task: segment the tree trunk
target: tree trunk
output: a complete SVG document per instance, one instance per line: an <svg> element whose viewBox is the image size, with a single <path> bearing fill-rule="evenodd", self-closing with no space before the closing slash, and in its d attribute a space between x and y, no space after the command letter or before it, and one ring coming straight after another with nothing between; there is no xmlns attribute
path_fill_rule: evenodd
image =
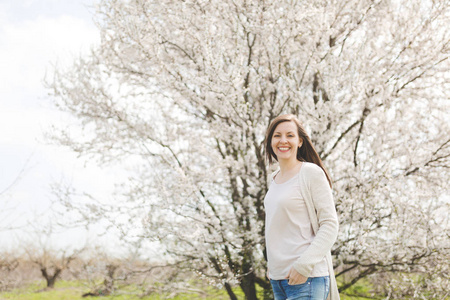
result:
<svg viewBox="0 0 450 300"><path fill-rule="evenodd" d="M274 299L273 294L273 292L271 286L269 287L264 287L263 294L263 300L272 300Z"/></svg>
<svg viewBox="0 0 450 300"><path fill-rule="evenodd" d="M245 295L245 299L248 300L258 300L256 293L255 282L255 276L253 272L252 272L247 275L243 277L240 285Z"/></svg>
<svg viewBox="0 0 450 300"><path fill-rule="evenodd" d="M47 287L50 288L54 288L55 280L56 282L56 277L52 276L53 277L50 277L46 279L47 283Z"/></svg>
<svg viewBox="0 0 450 300"><path fill-rule="evenodd" d="M55 283L57 278L60 274L62 270L58 268L57 268L53 274L54 275L51 275L48 273L46 268L41 268L41 272L43 276L46 280L47 284L47 288L54 288Z"/></svg>
<svg viewBox="0 0 450 300"><path fill-rule="evenodd" d="M242 278L240 286L243 291L245 295L245 300L258 300L256 293L256 288L255 286L256 282L256 278L253 267L253 257L252 253L250 249L245 249L243 255L242 270L242 274L246 274Z"/></svg>
<svg viewBox="0 0 450 300"><path fill-rule="evenodd" d="M237 300L237 297L233 291L229 283L227 282L225 282L225 288L230 298L230 300Z"/></svg>
<svg viewBox="0 0 450 300"><path fill-rule="evenodd" d="M263 278L259 277L256 278L256 282L262 289L263 287L263 300L273 300L273 294L271 285L269 280L268 280L265 275Z"/></svg>

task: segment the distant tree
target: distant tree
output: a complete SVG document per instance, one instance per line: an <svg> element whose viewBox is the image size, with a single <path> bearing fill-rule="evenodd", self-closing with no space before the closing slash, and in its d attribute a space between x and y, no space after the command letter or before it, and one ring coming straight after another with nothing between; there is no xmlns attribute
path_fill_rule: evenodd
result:
<svg viewBox="0 0 450 300"><path fill-rule="evenodd" d="M121 161L136 168L136 174L122 184L130 190L117 198L121 201L80 204L66 202L90 222L100 218L108 219L125 233L141 231L149 240L161 242L167 254L178 259L181 267L224 285L231 299L238 299L231 287L238 283L248 300L257 299L256 284L265 290L265 298L270 299L270 285L265 278L264 221L263 203L270 168L264 158L263 140L266 127L279 113L295 113L305 125L334 181L334 192L341 228L333 253L342 292L370 274L433 272L428 266L445 264L450 258L447 232L449 228L448 182L450 165L449 113L449 2L444 0L288 1L167 1L105 1L99 3L97 14L102 43L88 56L79 58L69 70L55 69L55 77L47 81L60 109L71 113L80 120L80 126L54 132L58 143L105 164ZM449 278L438 275L432 279L448 282Z"/></svg>
<svg viewBox="0 0 450 300"><path fill-rule="evenodd" d="M61 276L63 271L67 270L72 262L85 250L85 246L78 247L69 245L65 246L54 244L53 240L57 231L58 226L51 222L46 223L37 221L35 224L31 224L28 226L35 226L29 233L29 239L25 234L21 239L20 244L23 250L23 252L28 261L32 263L38 267L42 276L46 281L46 288L54 288L55 283Z"/></svg>
<svg viewBox="0 0 450 300"><path fill-rule="evenodd" d="M19 265L19 260L17 256L12 253L7 251L4 251L0 253L0 291L3 291L8 290L16 285L18 283L13 278L11 275L14 270L16 270Z"/></svg>
<svg viewBox="0 0 450 300"><path fill-rule="evenodd" d="M114 292L114 288L115 288L114 284L116 280L116 272L118 268L118 265L111 264L107 264L109 265L106 265L106 272L104 280L102 284L103 285L98 286L93 290L83 294L82 297L95 296L105 296L110 295Z"/></svg>
<svg viewBox="0 0 450 300"><path fill-rule="evenodd" d="M132 293L139 295L146 294L148 289L148 285L154 281L152 271L158 266L151 266L148 261L141 258L137 251L133 252L128 251L126 254L112 254L108 246L98 246L85 253L81 259L77 262L77 267L71 268L71 272L75 277L80 279L87 283L89 291L83 294L83 297L94 296L119 295L125 291L127 294ZM136 288L131 292L130 285L132 285Z"/></svg>
<svg viewBox="0 0 450 300"><path fill-rule="evenodd" d="M46 281L46 288L54 288L55 283L60 277L63 271L69 268L70 264L79 254L82 250L70 251L59 251L54 249L44 248L37 249L35 248L28 248L25 250L29 260L38 266L42 276L43 276Z"/></svg>
<svg viewBox="0 0 450 300"><path fill-rule="evenodd" d="M131 277L129 272L125 272L126 258L119 258L108 252L106 246L96 246L85 253L84 257L78 262L78 267L76 270L76 277L86 282L90 291L85 293L84 292L83 297L94 296L105 296L113 294L120 285L128 285L131 283L126 281Z"/></svg>
<svg viewBox="0 0 450 300"><path fill-rule="evenodd" d="M6 252L4 252L0 254L0 272L6 271L9 272L17 268L19 264L18 258L13 255L13 254Z"/></svg>

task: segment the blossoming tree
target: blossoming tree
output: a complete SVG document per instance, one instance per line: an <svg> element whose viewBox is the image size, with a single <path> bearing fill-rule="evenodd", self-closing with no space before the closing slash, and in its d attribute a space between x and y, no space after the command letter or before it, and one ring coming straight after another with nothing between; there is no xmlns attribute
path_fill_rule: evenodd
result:
<svg viewBox="0 0 450 300"><path fill-rule="evenodd" d="M444 293L446 265L448 258L448 183L450 162L449 115L449 8L448 1L399 0L361 1L268 1L188 0L184 1L104 0L97 5L97 20L102 42L87 56L79 58L69 70L57 70L49 85L59 107L77 117L81 125L55 134L58 141L83 155L98 158L103 164L119 160L135 166L136 173L124 185L129 189L122 204L90 205L91 214L111 219L120 228L130 228L161 244L167 254L176 259L180 268L189 269L225 287L231 299L237 299L231 287L238 283L247 299L257 299L256 285L260 285L270 299L270 286L265 278L263 198L267 189L267 177L272 168L265 160L263 146L265 129L272 119L282 113L295 113L307 128L334 182L334 195L341 225L338 240L333 250L340 289L344 291L361 279L370 275L389 274L394 277L382 292L389 293L398 281L421 293ZM400 274L423 273L426 283L416 282L406 284ZM73 134L77 127L82 134Z"/></svg>

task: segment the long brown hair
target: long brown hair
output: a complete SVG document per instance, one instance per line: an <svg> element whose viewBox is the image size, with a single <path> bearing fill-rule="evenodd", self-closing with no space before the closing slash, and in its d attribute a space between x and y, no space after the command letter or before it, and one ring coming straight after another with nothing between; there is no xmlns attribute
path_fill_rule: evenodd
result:
<svg viewBox="0 0 450 300"><path fill-rule="evenodd" d="M330 177L327 171L324 166L322 161L314 147L312 143L310 138L303 127L300 122L295 115L289 114L285 114L277 117L271 122L267 130L265 140L265 144L266 156L270 164L272 164L274 159L278 161L277 157L272 148L271 143L273 134L276 128L280 123L287 122L293 122L297 126L298 130L298 134L303 142L301 147L297 149L297 160L304 162L310 162L315 164L322 168L324 172L331 187L332 185Z"/></svg>

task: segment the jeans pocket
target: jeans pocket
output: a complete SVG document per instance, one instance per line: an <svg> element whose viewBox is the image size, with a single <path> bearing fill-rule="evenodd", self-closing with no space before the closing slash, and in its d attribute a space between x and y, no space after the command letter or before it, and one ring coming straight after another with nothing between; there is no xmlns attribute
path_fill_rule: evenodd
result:
<svg viewBox="0 0 450 300"><path fill-rule="evenodd" d="M286 297L288 299L307 299L311 293L311 283L309 277L306 282L299 284L292 285L288 285L285 289Z"/></svg>
<svg viewBox="0 0 450 300"><path fill-rule="evenodd" d="M310 280L310 278L306 278L308 279L303 283L291 285L288 283L289 286L294 286L292 287L301 286L308 284Z"/></svg>

